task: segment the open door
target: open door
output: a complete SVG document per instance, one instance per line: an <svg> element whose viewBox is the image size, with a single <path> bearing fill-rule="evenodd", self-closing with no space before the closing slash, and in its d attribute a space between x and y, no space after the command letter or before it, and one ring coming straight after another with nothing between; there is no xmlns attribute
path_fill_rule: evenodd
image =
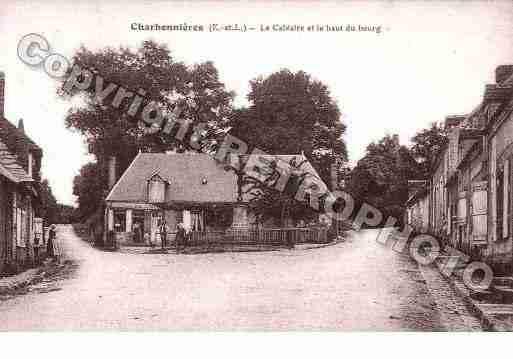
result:
<svg viewBox="0 0 513 359"><path fill-rule="evenodd" d="M473 244L483 244L487 242L487 181L480 181L472 184L471 207L472 240Z"/></svg>

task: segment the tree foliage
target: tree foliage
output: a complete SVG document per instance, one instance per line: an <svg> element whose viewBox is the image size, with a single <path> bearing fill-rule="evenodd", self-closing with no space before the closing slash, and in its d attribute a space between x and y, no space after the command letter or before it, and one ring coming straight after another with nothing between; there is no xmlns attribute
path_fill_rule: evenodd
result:
<svg viewBox="0 0 513 359"><path fill-rule="evenodd" d="M58 223L58 206L57 201L53 194L50 186L48 180L45 179L41 181L39 188L39 194L41 201L41 215L46 225L53 223Z"/></svg>
<svg viewBox="0 0 513 359"><path fill-rule="evenodd" d="M250 103L248 107L235 110L232 114L230 124L231 128L230 133L247 143L250 150L257 148L270 154L279 155L304 154L312 164L324 181L330 184L330 167L333 162L342 168L342 164L347 161L347 152L343 137L346 127L342 121L338 106L331 96L328 87L321 82L313 79L310 75L302 71L294 73L286 68L267 77L260 77L250 81L250 91L247 97ZM253 200L257 212L280 218L286 206L292 214L305 212L305 206L292 202L290 196L276 193L260 186L260 195ZM290 185L298 187L299 183L294 184L292 180Z"/></svg>
<svg viewBox="0 0 513 359"><path fill-rule="evenodd" d="M342 163L347 160L347 153L345 143L342 137L346 129L345 125L341 120L339 107L330 94L328 87L321 82L313 79L310 75L302 71L295 73L284 69L265 78L260 77L250 81L250 91L247 97L251 106L234 111L230 124L232 128L229 133L243 140L251 146L272 154L299 154L303 152L325 180L329 179L329 164L335 161Z"/></svg>
<svg viewBox="0 0 513 359"><path fill-rule="evenodd" d="M307 160L299 156L295 156L287 162L291 169L290 177L282 192L272 188L273 184L278 180L279 174L276 169L279 165L276 158L269 163L269 168L273 174L267 177L263 182L248 176L240 176L241 182L240 187L249 199L249 203L253 213L256 215L258 223L271 218L278 220L281 226L287 225L286 220L288 219L297 220L301 219L306 220L316 218L316 212L309 206L304 203L299 203L295 201L295 195L302 184L310 173L307 164Z"/></svg>
<svg viewBox="0 0 513 359"><path fill-rule="evenodd" d="M411 147L400 146L396 136L386 136L378 142L372 142L367 148L365 155L351 172L350 176L348 190L355 198L359 204L366 202L375 206L384 212L385 217L390 215L400 219L405 209L404 205L408 198L408 180L420 180L428 178L434 161L447 140L445 127L433 122L428 128L418 131L412 139Z"/></svg>
<svg viewBox="0 0 513 359"><path fill-rule="evenodd" d="M365 156L358 162L356 167L352 170L349 182L349 190L356 200L358 204L365 202L374 206L381 210L385 217L392 216L400 220L404 209L404 205L408 196L408 180L415 179L419 177L419 165L412 156L408 148L399 144L397 135L392 136L388 135L378 141L370 143L367 147Z"/></svg>
<svg viewBox="0 0 513 359"><path fill-rule="evenodd" d="M410 150L412 155L420 165L421 177L426 178L429 176L430 168L447 139L447 132L443 126L436 123L432 123L429 128L420 130L412 139L413 144Z"/></svg>
<svg viewBox="0 0 513 359"><path fill-rule="evenodd" d="M96 96L97 76L86 91L80 91L74 88L67 92L64 81L58 92L62 98L70 100L76 98L81 99L79 106L71 108L65 120L67 127L80 133L87 143L89 152L95 156L96 162L85 165L74 181L74 194L78 196L79 214L83 216L92 214L101 202L106 191L106 177L103 170L107 156L116 156L118 165L118 173L123 173L139 151L148 152L162 152L168 150L184 151L185 147L171 136L163 137L154 132L145 131L148 127L141 121L141 113L147 104L154 101L165 116L177 106L181 109L180 117L192 121L191 132L194 125L203 124L207 134L213 136L226 127L227 120L230 113L234 94L226 90L213 63L208 61L190 66L176 60L168 48L152 41L144 41L139 48L131 49L122 47L118 49L110 48L92 51L82 46L73 57L74 64L92 71L103 78L102 89L106 88L108 84L113 83L135 94L144 92L144 100L137 113L133 117L127 114L133 98L123 100L119 107L111 106L116 95L117 89L100 102Z"/></svg>
<svg viewBox="0 0 513 359"><path fill-rule="evenodd" d="M76 217L77 220L82 221L95 213L99 208L105 196L107 180L106 172L100 162L90 162L82 167L79 174L74 178L73 185L73 194L77 197L78 205Z"/></svg>
<svg viewBox="0 0 513 359"><path fill-rule="evenodd" d="M74 216L74 208L70 206L59 204L53 194L50 186L48 180L45 179L40 183L38 192L40 197L41 210L40 214L44 221L44 226L54 223L72 223Z"/></svg>
<svg viewBox="0 0 513 359"><path fill-rule="evenodd" d="M98 76L85 92L79 92L76 88L66 92L65 82L58 92L61 96L68 99L81 95L84 105L70 110L66 119L66 125L84 135L90 150L97 158L113 155L119 156L123 167L127 167L138 150L159 152L172 149L180 149L181 145L170 136L164 139L156 134L151 134L144 131L144 126L141 122L141 113L148 103L155 102L163 114L169 114L177 105L181 110L181 117L191 121L196 125L200 123L204 124L209 128L225 128L234 94L226 90L213 63L208 62L187 66L183 63L175 60L170 50L164 45L160 45L152 41L144 41L140 48L133 50L126 48L113 49L109 48L93 52L83 47L74 55L73 62L82 68L91 69L103 78L103 89L112 82L135 94L143 89L145 99L133 117L127 114L133 98L124 99L119 107L111 106L118 90L113 91L100 103L95 95ZM128 161L122 159L128 157Z"/></svg>

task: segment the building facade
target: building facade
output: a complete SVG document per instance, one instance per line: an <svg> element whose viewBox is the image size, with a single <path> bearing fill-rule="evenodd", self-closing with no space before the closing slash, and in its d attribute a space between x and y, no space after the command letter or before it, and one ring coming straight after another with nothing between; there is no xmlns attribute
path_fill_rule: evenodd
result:
<svg viewBox="0 0 513 359"><path fill-rule="evenodd" d="M147 242L156 243L160 242L159 231L159 224L164 219L171 232L171 241L176 232L177 224L181 223L190 231L199 232L222 233L228 229L249 229L259 225L274 226L274 222L257 223L256 216L249 210L250 192L239 190L240 183L237 174L232 170L228 170L209 155L194 153L139 153L127 169L113 186L106 199L105 223L107 232L114 231L118 243L129 242ZM316 183L327 192L327 188L311 165L303 155L285 155L271 156L265 155L263 159L271 161L282 160L285 164L295 160L301 164L301 171L306 175L316 179ZM287 227L295 225L290 217L285 219ZM116 176L112 174L115 166L111 161L111 180Z"/></svg>
<svg viewBox="0 0 513 359"><path fill-rule="evenodd" d="M485 261L493 267L496 273L511 273L513 266L513 250L512 215L513 199L512 190L513 130L513 65L506 65L496 68L496 83L486 86L482 102L470 114L463 116L451 116L446 119L447 140L432 167L431 176L427 180L424 187L411 196L407 203L407 215L410 225L420 232L433 234L446 243L466 253L473 259ZM420 202L427 202L429 209L428 213L417 211ZM420 221L429 223L427 227L421 229L415 224L419 222L418 216L423 216Z"/></svg>
<svg viewBox="0 0 513 359"><path fill-rule="evenodd" d="M40 215L41 202L38 194L41 177L40 173L42 150L25 133L22 119L16 127L4 117L4 107L5 79L4 74L0 72L0 272L14 272L23 267L30 266L45 253L45 244L43 232L43 221Z"/></svg>

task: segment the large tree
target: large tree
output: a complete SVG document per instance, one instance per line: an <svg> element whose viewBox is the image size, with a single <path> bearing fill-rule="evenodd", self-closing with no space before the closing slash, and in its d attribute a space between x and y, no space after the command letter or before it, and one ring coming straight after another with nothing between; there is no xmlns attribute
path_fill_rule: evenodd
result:
<svg viewBox="0 0 513 359"><path fill-rule="evenodd" d="M401 219L404 208L404 204L408 196L408 180L414 179L418 179L420 175L419 169L419 165L412 156L408 148L399 144L398 136L394 135L388 135L378 141L370 143L367 147L365 156L359 160L356 167L352 170L348 188L351 194L356 200L358 204L365 202L375 206L383 212L385 218L390 215L395 217Z"/></svg>
<svg viewBox="0 0 513 359"><path fill-rule="evenodd" d="M46 226L53 223L71 223L74 218L74 208L71 206L60 204L56 199L49 184L48 180L43 179L38 187L38 191L40 200L40 207L41 211L40 214L44 221L44 225Z"/></svg>
<svg viewBox="0 0 513 359"><path fill-rule="evenodd" d="M82 221L95 213L100 207L104 198L106 190L105 184L107 180L106 172L98 162L90 162L83 166L80 171L79 175L75 176L73 183L73 193L77 198L78 205L76 217L77 220Z"/></svg>
<svg viewBox="0 0 513 359"><path fill-rule="evenodd" d="M347 153L345 143L342 137L346 129L345 125L341 120L340 110L326 85L302 71L294 73L286 68L267 77L258 77L250 82L250 91L247 97L250 103L249 107L234 112L230 122L231 128L230 133L243 140L251 146L272 154L299 154L303 152L320 173L324 180L329 180L329 165L335 161L342 163L347 160Z"/></svg>
<svg viewBox="0 0 513 359"><path fill-rule="evenodd" d="M234 94L226 90L224 84L220 81L218 72L212 62L207 62L190 66L175 60L167 46L158 44L152 41L144 41L142 46L134 50L123 48L116 49L108 48L94 52L82 47L73 57L73 63L83 69L91 69L96 75L92 84L84 91L74 88L68 89L65 81L59 91L60 95L66 98L82 95L83 106L71 108L66 119L66 125L84 135L90 150L97 158L109 155L119 156L121 163L127 166L138 150L149 151L161 151L179 148L183 145L168 135L164 140L158 133L148 134L140 126L141 114L145 106L151 102L155 102L160 110L165 114L171 113L177 105L181 110L181 117L191 121L195 125L201 123L210 128L225 128ZM144 100L138 111L132 116L127 114L132 103L131 98L123 100L120 106L111 106L118 90L113 91L100 102L95 95L99 76L103 79L102 87L106 88L108 84L113 83L135 94L142 90L144 94Z"/></svg>
<svg viewBox="0 0 513 359"><path fill-rule="evenodd" d="M359 205L364 202L374 205L383 211L386 216L391 215L400 219L404 210L404 205L408 198L408 180L420 180L428 178L434 160L446 141L447 134L444 127L436 123L432 123L428 128L418 131L412 139L412 144L410 148L400 145L397 136L387 135L379 141L369 144L365 155L351 172L348 189Z"/></svg>
<svg viewBox="0 0 513 359"><path fill-rule="evenodd" d="M41 181L39 188L39 194L41 201L41 208L42 212L41 215L46 225L54 223L59 223L59 210L57 201L53 194L50 186L48 180L45 179Z"/></svg>
<svg viewBox="0 0 513 359"><path fill-rule="evenodd" d="M229 133L248 143L250 150L256 148L274 155L284 154L289 155L303 153L315 168L323 180L329 185L330 181L330 168L333 163L341 170L347 159L346 147L342 137L347 126L341 121L339 107L331 95L327 86L303 71L295 72L285 69L265 77L260 77L250 81L250 91L247 97L250 103L248 107L239 109L233 112L230 123L231 129ZM302 213L304 209L291 202L290 198L262 189L262 195L255 198L256 209L263 213L276 214L285 212Z"/></svg>
<svg viewBox="0 0 513 359"><path fill-rule="evenodd" d="M412 145L410 150L412 155L419 164L420 167L421 177L426 178L429 176L430 168L439 152L443 146L447 139L447 133L442 124L432 123L428 128L418 131L412 139Z"/></svg>
<svg viewBox="0 0 513 359"><path fill-rule="evenodd" d="M218 71L212 62L206 62L189 66L175 59L168 47L151 41L144 41L139 48L108 48L92 51L84 47L80 48L73 57L73 63L82 69L96 74L90 86L84 92L75 87L71 88L64 82L57 93L64 98L71 100L77 97L79 105L70 109L65 121L67 127L82 134L88 146L88 151L96 157L96 163L86 165L75 179L75 193L78 197L80 213L86 214L99 205L102 199L99 193L105 193L107 185L105 176L100 174L108 156L116 156L119 174L125 170L139 151L147 152L173 150L182 151L188 147L175 140L173 136L162 136L158 133L148 133L147 128L140 120L142 111L147 104L154 101L163 114L168 114L179 106L181 112L180 117L192 121L193 125L204 124L207 134L215 135L225 128L234 94L226 90L224 84L220 81ZM119 106L111 106L120 86L135 94L144 93L144 99L137 113L132 116L128 112L132 103L131 99L124 99ZM119 86L100 102L96 96L96 87L104 89L111 83ZM95 187L92 198L84 188ZM95 178L87 178L83 176L98 176Z"/></svg>
<svg viewBox="0 0 513 359"><path fill-rule="evenodd" d="M274 189L273 185L277 178L271 174L262 181L256 179L249 176L245 176L239 177L241 181L239 187L249 200L249 202L259 222L263 221L270 218L278 219L281 226L290 225L290 223L286 223L286 219L300 220L309 220L317 217L315 210L305 203L299 203L295 200L295 196L303 182L309 174L309 168L308 161L300 156L294 156L287 161L287 165L290 166L291 171L289 179L282 191ZM274 158L268 165L272 173L277 167L283 165L277 163L280 159Z"/></svg>

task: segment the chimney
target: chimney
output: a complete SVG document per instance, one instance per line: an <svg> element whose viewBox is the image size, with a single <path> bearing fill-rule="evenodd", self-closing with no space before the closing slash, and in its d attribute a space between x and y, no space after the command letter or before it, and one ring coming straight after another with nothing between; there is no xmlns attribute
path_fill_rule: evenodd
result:
<svg viewBox="0 0 513 359"><path fill-rule="evenodd" d="M496 84L500 84L507 80L512 74L513 76L513 65L501 65L496 68L495 74Z"/></svg>
<svg viewBox="0 0 513 359"><path fill-rule="evenodd" d="M114 156L109 156L108 159L108 183L109 191L115 184L117 179L116 176L116 157Z"/></svg>
<svg viewBox="0 0 513 359"><path fill-rule="evenodd" d="M4 118L4 106L5 98L4 100L5 92L5 73L0 71L0 118Z"/></svg>
<svg viewBox="0 0 513 359"><path fill-rule="evenodd" d="M22 118L20 118L18 122L18 128L22 133L26 132L24 130L24 123Z"/></svg>
<svg viewBox="0 0 513 359"><path fill-rule="evenodd" d="M392 138L394 145L398 147L399 145L400 147L399 135L397 134L393 134Z"/></svg>

